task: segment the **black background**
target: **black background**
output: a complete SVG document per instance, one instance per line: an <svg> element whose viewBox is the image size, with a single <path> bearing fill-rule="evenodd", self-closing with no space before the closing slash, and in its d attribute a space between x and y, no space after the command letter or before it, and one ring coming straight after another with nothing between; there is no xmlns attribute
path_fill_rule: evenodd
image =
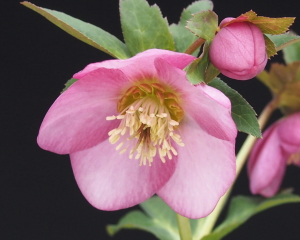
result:
<svg viewBox="0 0 300 240"><path fill-rule="evenodd" d="M65 82L75 73L90 63L112 58L106 54L70 36L36 13L14 1L9 0L1 4L1 74L1 101L0 190L0 240L15 239L31 240L40 239L50 240L70 239L75 240L86 239L91 240L110 239L105 230L106 223L116 223L129 209L112 212L100 211L89 205L80 192L74 180L68 156L62 156L44 151L37 146L36 138L40 124L46 112L61 91ZM224 239L299 239L300 204L289 204L272 209L255 216L241 227ZM63 0L34 0L36 5L60 11L98 26L122 39L122 34L119 21L119 8L117 0L98 1L94 0ZM214 9L220 20L229 16L234 17L252 9L260 15L272 17L299 17L291 28L300 34L300 13L298 0L275 1L271 0L238 1L233 0L216 0ZM236 81L223 78L232 87L236 89L245 97L259 114L264 106L272 97L267 89L256 80L248 81ZM149 0L150 4L157 3L161 8L163 15L167 17L170 23L178 22L181 10L193 1L191 0ZM300 194L299 169L295 167L289 167L282 187L293 186L296 193ZM135 230L123 230L112 239L155 239L155 237L147 233ZM248 180L244 169L234 189L234 194L250 194L248 187ZM241 146L246 134L240 134L237 140L237 148ZM280 54L271 61L283 61ZM272 117L271 122L281 115L277 112Z"/></svg>

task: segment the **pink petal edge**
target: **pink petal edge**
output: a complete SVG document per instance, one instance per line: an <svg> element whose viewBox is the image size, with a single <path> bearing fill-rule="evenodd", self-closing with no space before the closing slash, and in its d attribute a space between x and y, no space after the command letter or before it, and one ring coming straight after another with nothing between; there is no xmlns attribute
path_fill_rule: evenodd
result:
<svg viewBox="0 0 300 240"><path fill-rule="evenodd" d="M37 140L40 147L46 150L61 154L66 154L82 150L96 145L102 141L108 138L108 133L111 129L115 128L117 123L114 121L107 121L105 117L117 114L117 102L120 97L120 93L129 82L122 72L116 69L104 69L102 68L90 73L83 78L74 83L70 88L60 95L50 108L47 113L42 123Z"/></svg>
<svg viewBox="0 0 300 240"><path fill-rule="evenodd" d="M158 195L176 212L189 218L201 218L206 216L211 213L218 202L221 196L225 193L232 183L236 175L235 168L235 156L234 152L235 146L235 141L225 141L214 137L203 131L191 117L186 116L179 129L179 132L185 145L186 146L177 148L178 154L178 163L175 172L165 186L158 191Z"/></svg>
<svg viewBox="0 0 300 240"><path fill-rule="evenodd" d="M159 79L162 79L165 84L172 87L180 96L182 100L181 105L185 112L193 117L202 129L208 133L218 138L231 141L236 138L237 132L236 126L231 116L231 109L228 109L230 100L224 100L227 98L224 94L216 89L212 89L208 86L204 87L200 85L196 87L190 84L186 78L184 71L174 68L161 59L156 59L155 63L158 73Z"/></svg>
<svg viewBox="0 0 300 240"><path fill-rule="evenodd" d="M172 160L168 160L163 164L157 156L151 166L144 166L139 166L139 160L133 159L129 159L128 155L128 151L122 154L115 150L116 145L112 145L108 140L92 148L71 154L71 162L75 178L82 193L91 205L99 209L111 211L130 207L140 203L146 200L153 195L167 182L174 172L177 161L176 156Z"/></svg>

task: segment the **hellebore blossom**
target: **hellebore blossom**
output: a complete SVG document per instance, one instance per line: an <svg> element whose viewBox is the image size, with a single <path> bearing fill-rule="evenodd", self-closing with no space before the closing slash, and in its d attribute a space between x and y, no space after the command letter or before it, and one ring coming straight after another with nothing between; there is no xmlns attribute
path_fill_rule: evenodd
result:
<svg viewBox="0 0 300 240"><path fill-rule="evenodd" d="M210 60L215 67L217 67L222 74L228 77L239 80L247 80L252 78L261 72L262 72L266 65L268 57L267 56L265 42L262 32L257 26L249 22L235 22L225 26L224 25L234 19L232 18L225 18L220 24L221 30L217 33L212 42L209 52Z"/></svg>
<svg viewBox="0 0 300 240"><path fill-rule="evenodd" d="M300 167L300 111L277 121L266 130L263 135L263 139L259 139L254 147L249 159L248 166L248 173L250 180L250 189L253 194L260 194L266 197L272 197L277 193L283 178L287 165L294 164Z"/></svg>
<svg viewBox="0 0 300 240"><path fill-rule="evenodd" d="M187 80L183 68L195 59L190 55L163 50L151 49L125 60L110 60L88 65L85 69L73 76L79 80L61 94L48 111L41 126L37 142L43 149L62 154L70 154L71 162L75 178L82 193L93 206L102 210L116 210L130 207L146 200L156 193L172 208L180 214L192 218L200 218L209 214L235 178L235 160L234 147L237 130L231 116L231 102L222 92L206 85L193 86Z"/></svg>

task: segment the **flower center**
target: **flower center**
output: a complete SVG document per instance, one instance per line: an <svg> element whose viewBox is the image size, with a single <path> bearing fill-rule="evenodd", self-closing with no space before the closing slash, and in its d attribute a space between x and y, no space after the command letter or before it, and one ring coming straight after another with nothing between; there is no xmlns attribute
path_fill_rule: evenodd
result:
<svg viewBox="0 0 300 240"><path fill-rule="evenodd" d="M121 154L129 150L129 158L140 159L140 165L146 165L148 160L149 166L151 166L154 157L158 154L162 162L166 163L166 157L171 160L173 155L177 155L177 152L172 145L173 142L180 146L184 146L180 136L174 132L177 128L181 119L183 118L183 110L178 103L178 99L176 95L170 92L166 91L164 87L157 83L152 83L150 84L142 84L129 88L124 95L119 101L117 107L120 114L117 116L108 116L105 120L114 120L118 119L121 121L119 126L108 133L110 143L114 144L120 142L116 148Z"/></svg>

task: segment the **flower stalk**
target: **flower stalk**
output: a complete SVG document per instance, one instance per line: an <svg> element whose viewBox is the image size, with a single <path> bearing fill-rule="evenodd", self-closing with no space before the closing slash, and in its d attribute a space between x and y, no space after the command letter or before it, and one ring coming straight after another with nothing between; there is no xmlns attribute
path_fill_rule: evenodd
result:
<svg viewBox="0 0 300 240"><path fill-rule="evenodd" d="M178 226L180 237L181 240L192 240L192 236L191 229L190 225L189 218L187 218L176 213L176 217L178 225Z"/></svg>
<svg viewBox="0 0 300 240"><path fill-rule="evenodd" d="M201 38L199 38L189 46L184 53L192 55L205 41L205 39Z"/></svg>

